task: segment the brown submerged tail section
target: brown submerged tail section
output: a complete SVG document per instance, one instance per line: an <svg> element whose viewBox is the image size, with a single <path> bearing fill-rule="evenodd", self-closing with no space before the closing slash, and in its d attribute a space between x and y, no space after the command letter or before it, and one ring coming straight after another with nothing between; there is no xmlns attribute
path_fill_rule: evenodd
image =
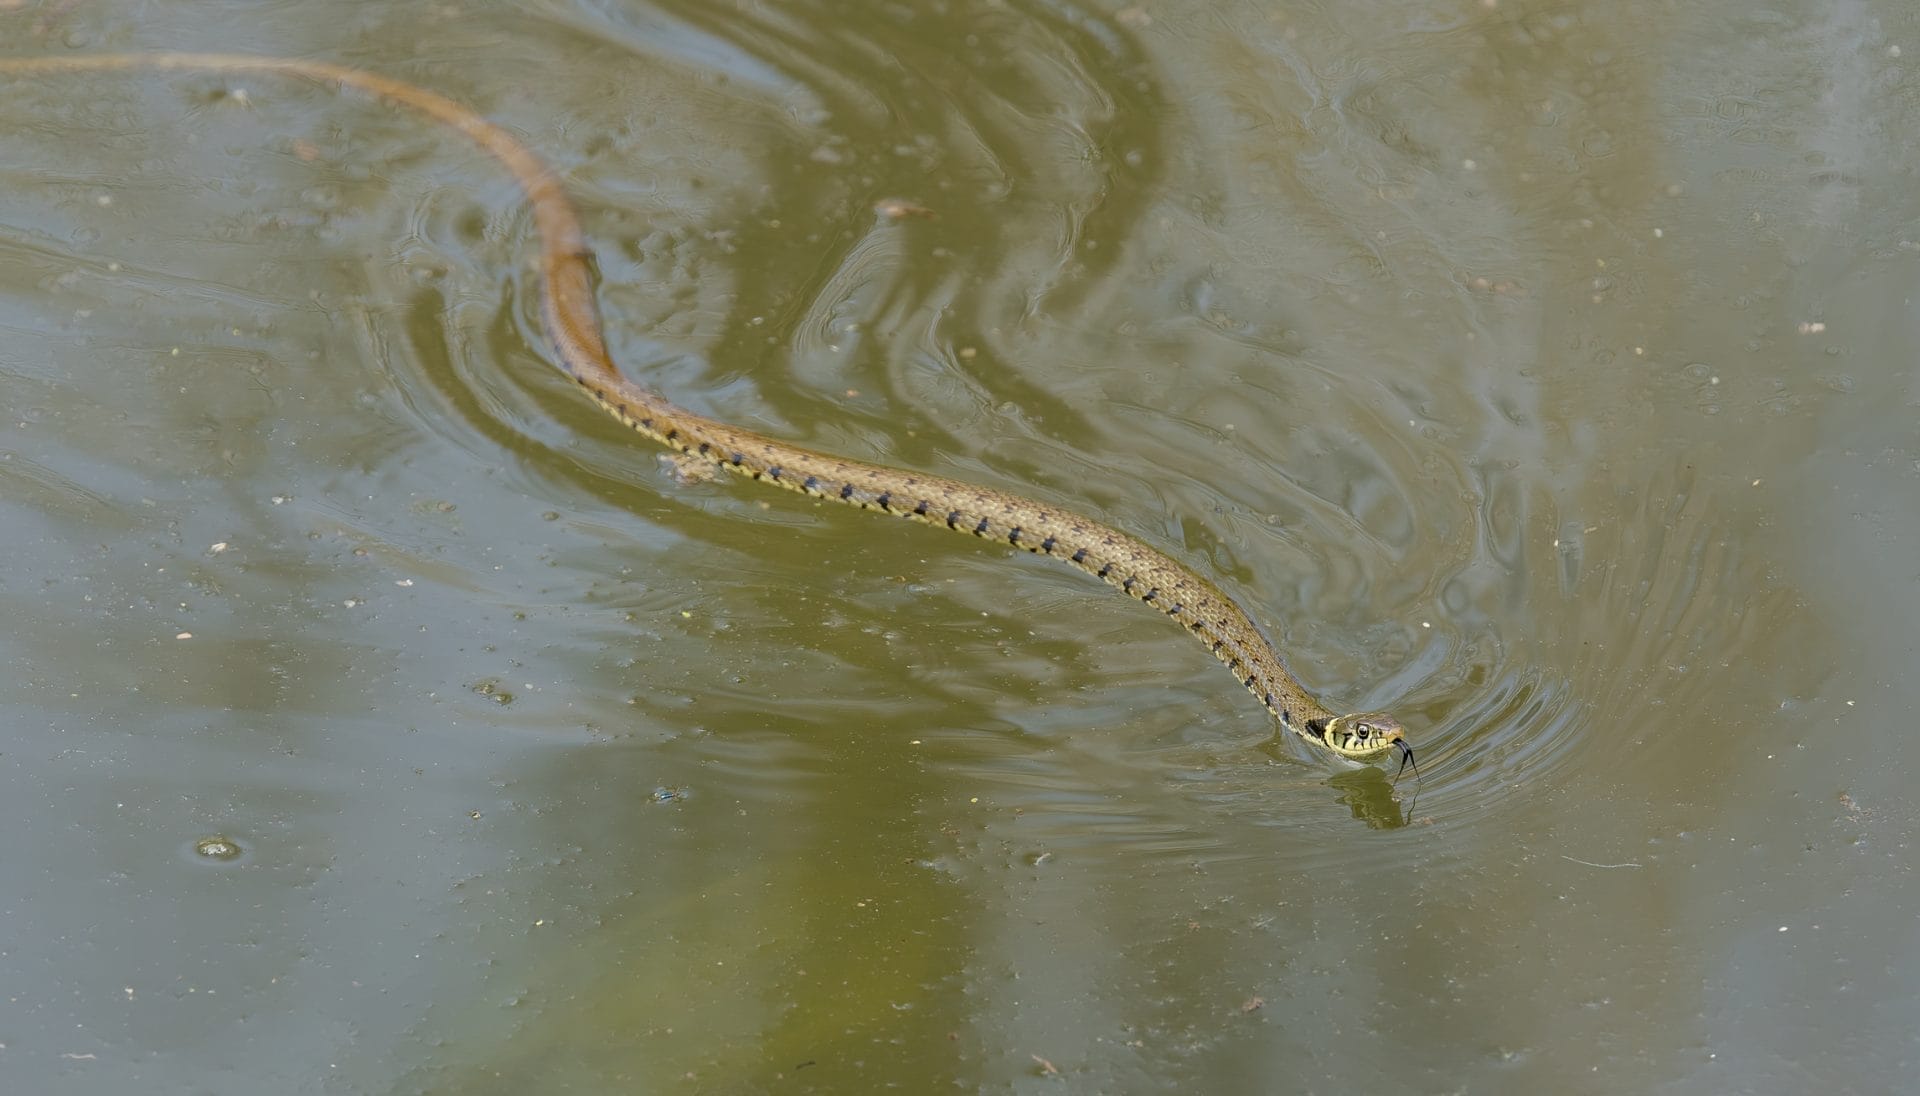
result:
<svg viewBox="0 0 1920 1096"><path fill-rule="evenodd" d="M675 449L713 462L728 471L808 495L923 522L1061 560L1093 575L1177 622L1207 648L1291 731L1310 744L1349 758L1369 760L1406 750L1404 730L1391 718L1378 713L1338 716L1312 699L1288 672L1276 650L1241 609L1204 578L1165 554L1101 522L1019 495L955 480L818 453L695 414L623 377L611 359L603 339L584 233L559 177L511 132L444 96L390 77L320 61L211 53L157 53L0 58L0 77L105 70L268 73L348 88L415 110L466 136L514 175L532 211L538 235L543 323L562 367L595 401L625 424Z"/></svg>

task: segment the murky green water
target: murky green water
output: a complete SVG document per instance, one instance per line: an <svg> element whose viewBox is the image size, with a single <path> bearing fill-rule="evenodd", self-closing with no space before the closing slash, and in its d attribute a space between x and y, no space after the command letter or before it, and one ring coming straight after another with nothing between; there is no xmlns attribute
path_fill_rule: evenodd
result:
<svg viewBox="0 0 1920 1096"><path fill-rule="evenodd" d="M523 133L570 180L595 243L613 347L630 371L697 409L828 450L974 479L1075 506L1180 554L1246 602L1335 706L1396 710L1421 747L1422 789L1310 760L1177 628L1047 561L741 484L688 484L559 378L538 331L529 223L508 180L459 140L404 112L270 77L98 74L0 84L0 606L7 701L0 734L0 1073L9 1092L1262 1091L1901 1092L1920 1054L1920 929L1909 739L1919 598L1920 11L1901 3L1149 3L685 3L642 5L0 5L8 54L183 48L303 55L373 68L450 94Z"/></svg>

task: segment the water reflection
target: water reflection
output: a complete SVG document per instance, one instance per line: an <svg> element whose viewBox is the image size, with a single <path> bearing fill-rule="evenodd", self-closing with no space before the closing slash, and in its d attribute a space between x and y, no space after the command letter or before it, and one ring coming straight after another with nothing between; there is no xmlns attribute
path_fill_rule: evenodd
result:
<svg viewBox="0 0 1920 1096"><path fill-rule="evenodd" d="M1347 807L1355 820L1363 822L1371 829L1398 829L1413 820L1419 787L1412 787L1403 804L1395 784L1376 769L1368 769L1335 774L1326 781L1337 792L1336 801Z"/></svg>

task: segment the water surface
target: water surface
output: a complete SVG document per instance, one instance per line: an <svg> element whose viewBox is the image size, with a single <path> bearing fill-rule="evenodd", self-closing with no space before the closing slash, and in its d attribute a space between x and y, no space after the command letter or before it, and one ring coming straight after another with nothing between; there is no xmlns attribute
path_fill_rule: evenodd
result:
<svg viewBox="0 0 1920 1096"><path fill-rule="evenodd" d="M81 3L0 5L8 54L199 48L323 58L417 81L521 132L569 181L593 240L612 347L630 373L697 409L815 447L1009 488L1079 509L1178 554L1245 603L1335 707L1394 709L1420 746L1420 784L1309 757L1179 630L1049 561L739 483L689 483L564 382L539 331L530 219L494 164L410 113L271 76L102 73L7 81L0 116L0 595L9 701L0 735L0 1068L22 1092L360 1092L1025 1090L1126 1091L1898 1091L1920 1055L1913 799L1905 750L1920 599L1920 387L1915 384L1920 15L1897 3L958 3L222 6L137 12Z"/></svg>

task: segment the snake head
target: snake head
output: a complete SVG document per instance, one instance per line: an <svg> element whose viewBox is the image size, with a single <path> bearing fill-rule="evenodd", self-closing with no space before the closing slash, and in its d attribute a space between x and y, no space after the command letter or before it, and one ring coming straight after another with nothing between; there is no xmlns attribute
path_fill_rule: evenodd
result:
<svg viewBox="0 0 1920 1096"><path fill-rule="evenodd" d="M1398 749L1405 763L1412 755L1411 748L1407 745L1405 728L1394 718L1384 713L1372 712L1341 715L1327 722L1322 737L1327 747L1340 756L1357 761L1376 760Z"/></svg>

